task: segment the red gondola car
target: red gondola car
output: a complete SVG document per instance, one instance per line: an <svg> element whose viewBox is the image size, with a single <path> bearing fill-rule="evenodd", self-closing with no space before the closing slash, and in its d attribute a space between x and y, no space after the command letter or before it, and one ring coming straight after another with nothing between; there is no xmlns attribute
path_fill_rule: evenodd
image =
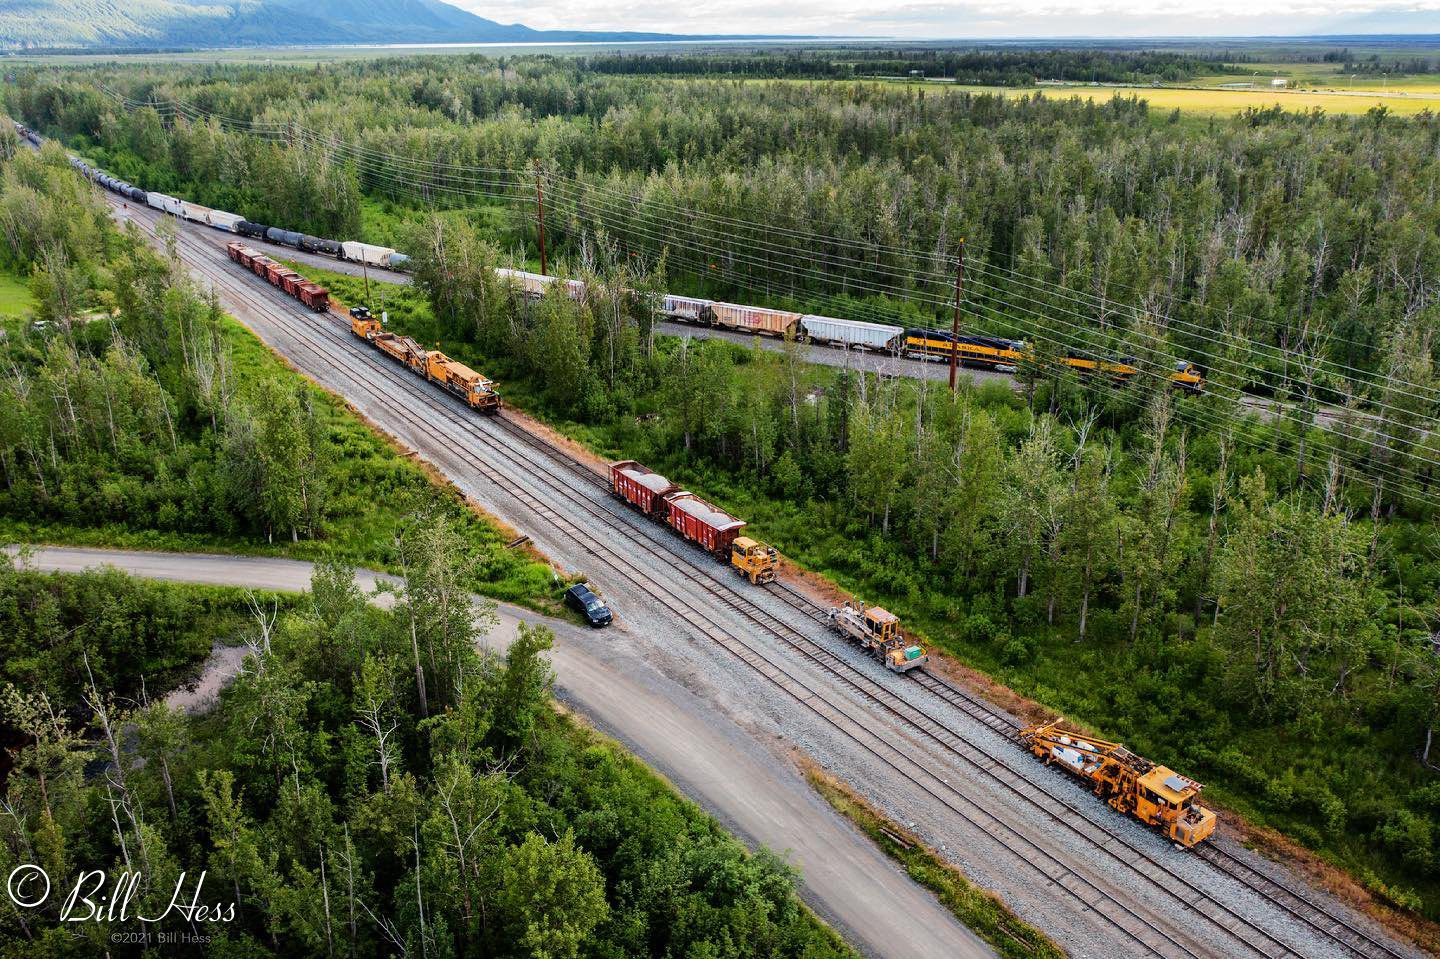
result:
<svg viewBox="0 0 1440 959"><path fill-rule="evenodd" d="M727 559L732 544L746 523L688 492L681 491L668 494L663 498L667 508L666 521L685 538L695 543L722 560Z"/></svg>
<svg viewBox="0 0 1440 959"><path fill-rule="evenodd" d="M635 461L621 461L610 465L610 475L612 492L647 514L663 520L667 515L667 508L664 497L679 490L679 486Z"/></svg>

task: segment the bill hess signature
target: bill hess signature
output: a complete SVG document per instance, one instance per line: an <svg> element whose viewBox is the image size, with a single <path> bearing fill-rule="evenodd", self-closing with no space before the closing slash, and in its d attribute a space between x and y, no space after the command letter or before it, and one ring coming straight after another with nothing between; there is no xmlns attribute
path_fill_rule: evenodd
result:
<svg viewBox="0 0 1440 959"><path fill-rule="evenodd" d="M125 922L133 919L146 923L155 923L173 915L189 922L232 922L235 915L235 903L204 903L201 899L207 873L202 871L192 885L187 882L188 873L180 872L166 908L155 916L144 915L132 904L144 876L141 872L122 871L111 880L103 870L89 870L78 875L60 908L59 920L63 922ZM51 898L52 886L50 878L42 866L22 864L11 871L6 881L6 893L13 904L22 909L39 909Z"/></svg>

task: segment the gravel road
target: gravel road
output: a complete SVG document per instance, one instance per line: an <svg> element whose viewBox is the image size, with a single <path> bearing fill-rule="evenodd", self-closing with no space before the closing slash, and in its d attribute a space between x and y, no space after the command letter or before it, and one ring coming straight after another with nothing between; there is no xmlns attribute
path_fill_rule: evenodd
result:
<svg viewBox="0 0 1440 959"><path fill-rule="evenodd" d="M615 738L745 839L780 851L803 869L807 891L819 897L816 905L843 907L845 920L831 920L857 947L874 956L983 957L994 953L895 868L891 862L817 796L789 762L781 760L765 743L716 713L708 702L671 680L627 646L610 643L611 633L580 627L507 604L497 604L499 624L488 633L485 642L500 651L508 647L521 622L543 623L556 634L550 659L556 673L556 697ZM75 572L110 566L136 576L177 582L238 586L285 592L308 591L312 564L275 558L204 554L184 554L36 546L29 554L27 568L50 572ZM242 659L223 646L213 656L198 686L213 693L237 670ZM355 581L366 592L394 578L361 569ZM200 706L205 697L182 690L177 705Z"/></svg>
<svg viewBox="0 0 1440 959"><path fill-rule="evenodd" d="M666 535L516 436L504 422L478 418L353 340L335 318L317 317L224 259L222 234L181 224L180 254L203 284L215 287L225 307L303 371L342 395L400 442L421 453L476 502L526 534L555 562L587 573L610 598L620 620L605 636L609 654L645 664L670 690L683 689L707 706L698 719L745 731L747 754L763 757L757 779L728 781L725 790L664 768L746 838L788 849L806 874L806 898L870 953L892 955L958 955L975 946L927 896L920 914L899 908L896 885L876 886L891 872L873 872L851 831L814 800L780 756L784 747L802 748L949 857L964 871L1078 956L1165 955L1185 956L1337 955L1336 943L1197 858L1174 853L1160 836L1114 814L968 716L824 635L817 625L765 591L718 583L719 567ZM877 692L901 698L947 730L941 738L898 716L877 713L866 700ZM849 664L831 673L812 668L780 634L801 631ZM716 760L703 737L680 751L691 762ZM759 810L757 792L777 791L770 808L792 811L776 820ZM1019 777L1040 802L1020 802L1009 777ZM148 230L158 213L131 209L127 217ZM647 759L654 745L617 729ZM1161 864L1161 873L1133 862L1142 850ZM676 735L701 735L700 729L677 727ZM1058 818L1046 806L1070 810ZM968 763L962 749L981 758Z"/></svg>

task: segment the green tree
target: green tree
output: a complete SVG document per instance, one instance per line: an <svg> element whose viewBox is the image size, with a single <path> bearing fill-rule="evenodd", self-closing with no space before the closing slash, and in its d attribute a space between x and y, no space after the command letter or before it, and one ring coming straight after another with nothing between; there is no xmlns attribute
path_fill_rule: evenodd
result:
<svg viewBox="0 0 1440 959"><path fill-rule="evenodd" d="M576 847L573 832L567 831L555 843L533 833L520 844L507 849L500 867L496 902L497 920L507 954L538 959L572 959L580 954L592 931L609 916L602 875L590 855Z"/></svg>

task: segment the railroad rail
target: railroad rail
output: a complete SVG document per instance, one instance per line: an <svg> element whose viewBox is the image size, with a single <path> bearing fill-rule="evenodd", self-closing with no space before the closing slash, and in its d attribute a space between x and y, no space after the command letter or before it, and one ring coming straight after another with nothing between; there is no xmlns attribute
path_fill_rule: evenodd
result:
<svg viewBox="0 0 1440 959"><path fill-rule="evenodd" d="M686 603L675 590L650 577L591 532L546 506L540 497L464 448L454 446L427 418L401 412L410 425L430 435L537 516L552 523L658 603L700 628L700 632L895 772L980 829L986 820L1000 825L1004 838L991 832L992 838L1030 868L1039 870L1134 941L1159 955L1168 946L1190 956L1196 953L1088 879L982 809L957 808L957 802L972 803L940 777L910 761L902 764L852 715L824 700L817 692ZM781 640L799 639L809 646L794 647L854 692L945 746L949 752L998 779L994 770L1003 766L994 755L971 756L960 747L968 745L957 732L925 716L895 695L877 693L849 674L861 672L785 622L760 609L731 582L723 586L708 572L708 585L692 579L720 603L774 634L778 627ZM351 345L326 334L312 320L292 331L312 355L327 363L358 369L357 381L367 382L377 395L398 401L395 409L403 411L414 386ZM1258 880L1243 878L1238 867L1229 874L1357 955L1405 956L1269 878L1275 889L1267 892ZM1016 724L962 690L927 673L919 680L923 687L1002 735ZM1291 949L1219 903L1221 915L1206 917L1258 955L1291 955ZM609 485L560 446L503 419L493 424L541 451L573 475L604 489ZM443 419L484 446L506 453L514 453L469 417L444 412ZM633 540L636 527L583 498L580 505L603 525ZM682 555L692 548L666 534L644 532L647 553ZM810 617L820 608L786 586L771 592ZM1232 919L1261 933L1263 947L1242 936L1230 923ZM1112 834L1096 846L1113 857ZM1288 894L1311 910L1278 902ZM253 303L262 302L248 291L239 295ZM549 485L566 482L551 472ZM442 411L447 405L436 397L433 406ZM1209 894L1196 890L1201 898L1215 903ZM1194 900L1183 899L1186 908L1194 909ZM1338 938L1353 932L1354 942ZM1052 810L1050 818L1067 821ZM215 278L215 271L197 268ZM1135 863L1121 859L1132 870Z"/></svg>
<svg viewBox="0 0 1440 959"><path fill-rule="evenodd" d="M1329 910L1292 885L1262 871L1222 845L1207 841L1190 849L1214 867L1262 896L1273 905L1358 955L1380 959L1398 959L1406 954L1347 919ZM1022 723L983 699L930 672L921 670L911 676L927 690L1019 746ZM786 602L819 622L824 622L824 607L787 584L776 581L777 593ZM1083 783L1074 783L1083 789Z"/></svg>
<svg viewBox="0 0 1440 959"><path fill-rule="evenodd" d="M1234 853L1209 842L1195 847L1206 861L1233 880L1263 897L1267 902L1358 956L1399 959L1407 955L1344 917L1335 914L1290 885L1251 866ZM983 699L937 675L922 669L909 674L922 688L1004 738L1018 744L1022 724ZM562 446L515 423L502 420L502 427L522 441L539 447L586 482L608 492L609 481L579 461ZM769 588L772 594L820 625L827 625L826 609L785 582L778 581ZM1157 858L1127 843L1134 852L1151 864L1175 875ZM791 632L794 628L771 617L771 627ZM687 551L692 548L666 535L663 540ZM1082 811L1066 799L1054 797L1077 815ZM960 735L945 726L948 733ZM1083 788L1083 784L1065 783Z"/></svg>
<svg viewBox="0 0 1440 959"><path fill-rule="evenodd" d="M746 644L700 612L673 589L639 570L625 554L550 507L515 479L494 468L472 452L456 446L431 420L406 412L415 386L401 372L379 363L344 336L339 343L311 317L296 317L304 321L291 330L301 348L320 361L353 371L357 383L364 382L412 427L436 440L489 482L513 496L526 510L551 523L656 602L695 627L697 631L890 770L941 803L974 828L987 833L1023 867L1037 871L1146 952L1158 956L1184 955L1198 958L1203 954L1184 944L1032 840L1018 833L1001 839L994 833L1006 825L958 793L947 795L944 780L894 752L866 726L865 717L851 714L829 702L827 697ZM444 412L444 421L487 447L504 451L500 441L487 435L473 417ZM234 295L258 308L291 307L269 288L248 290ZM224 283L227 278L212 268L196 265L195 269L213 281ZM632 532L612 516L601 521L618 532ZM433 405L441 412L449 404L436 394ZM182 245L202 252L207 248L182 239Z"/></svg>

